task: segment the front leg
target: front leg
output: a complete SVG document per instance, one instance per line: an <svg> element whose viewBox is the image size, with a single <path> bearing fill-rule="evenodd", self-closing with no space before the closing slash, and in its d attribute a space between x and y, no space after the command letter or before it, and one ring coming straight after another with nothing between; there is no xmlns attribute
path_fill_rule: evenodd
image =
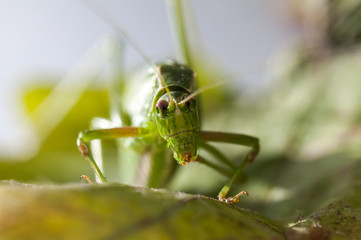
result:
<svg viewBox="0 0 361 240"><path fill-rule="evenodd" d="M229 192L230 188L233 183L239 176L243 170L248 164L252 163L255 158L258 154L260 149L259 142L258 138L246 135L240 134L235 134L219 132L205 131L201 131L201 137L202 141L211 141L216 142L236 144L251 147L251 151L247 154L241 164L235 170L233 175L229 181L221 190L218 195L218 200L228 203L236 203L240 200L238 198L242 195L248 195L247 191L243 191L233 197L226 198L227 193Z"/></svg>
<svg viewBox="0 0 361 240"><path fill-rule="evenodd" d="M99 180L103 183L106 183L107 181L95 160L92 154L89 143L91 140L100 139L114 139L128 137L135 137L140 135L142 128L134 127L121 127L117 128L102 129L92 130L87 130L79 133L77 141L77 145L82 154L89 162Z"/></svg>

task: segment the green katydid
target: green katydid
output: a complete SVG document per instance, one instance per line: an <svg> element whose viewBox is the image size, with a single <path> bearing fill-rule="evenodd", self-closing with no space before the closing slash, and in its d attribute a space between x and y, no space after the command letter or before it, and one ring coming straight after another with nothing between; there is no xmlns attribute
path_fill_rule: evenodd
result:
<svg viewBox="0 0 361 240"><path fill-rule="evenodd" d="M246 135L201 130L196 95L200 93L195 87L195 72L190 68L192 65L189 55L183 22L180 1L171 1L174 6L175 18L179 29L178 37L182 50L183 64L171 61L155 65L150 60L118 25L98 6L93 9L111 25L138 50L151 67L148 75L141 86L140 94L134 95L133 99L128 99L129 103L134 103L131 113L127 113L123 108L120 112L121 126L105 128L99 126L95 129L80 132L77 142L78 147L84 157L88 159L99 181L103 183L107 182L101 168L101 164L93 156L91 145L92 140L116 139L124 145L126 139L126 145L148 156L150 166L147 178L147 186L160 188L159 179L164 174L166 157L170 149L175 160L181 165L185 165L191 162L196 161L207 165L227 175L231 175L230 179L218 194L218 200L232 204L238 202L240 196L248 193L243 191L232 197L226 197L231 186L247 165L252 162L259 152L259 142L257 138ZM246 156L239 166L235 166L218 150L207 142L215 142L235 144L251 147L251 151ZM230 168L227 172L198 155L198 148L202 148L218 159L224 166Z"/></svg>

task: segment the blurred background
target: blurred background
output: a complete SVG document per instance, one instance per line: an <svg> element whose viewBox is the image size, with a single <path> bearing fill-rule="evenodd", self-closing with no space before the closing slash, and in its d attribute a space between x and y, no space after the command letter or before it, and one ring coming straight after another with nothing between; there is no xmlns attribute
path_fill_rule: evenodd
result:
<svg viewBox="0 0 361 240"><path fill-rule="evenodd" d="M360 89L361 63L359 45L361 12L360 1L287 1L283 0L261 1L192 1L186 16L200 85L226 78L231 80L227 85L202 94L203 129L245 133L260 137L262 152L233 190L234 194L245 189L251 193L249 198L242 200L241 205L260 212L275 219L292 220L307 214L360 180L359 168L361 135ZM23 1L18 0L0 2L1 45L0 54L0 179L13 179L24 182L53 183L78 182L81 174L92 175L90 167L78 151L75 142L79 131L87 129L93 117L109 117L109 94L104 80L121 62L115 58L124 54L124 69L127 75L145 63L127 43L122 46L105 36L115 35L109 25L77 1L50 2L45 0ZM168 58L176 58L167 10L163 1L104 1L100 4L121 24L155 62ZM215 196L227 179L198 163L179 169L169 188ZM236 163L243 157L238 147L221 145L221 149L227 153ZM107 160L115 157L114 143L106 143L104 153Z"/></svg>
<svg viewBox="0 0 361 240"><path fill-rule="evenodd" d="M50 80L56 81L70 71L74 66L96 42L108 35L115 34L110 26L78 1L51 2L38 0L33 2L23 1L1 1L1 32L0 58L2 69L0 73L1 85L1 106L0 110L1 120L1 147L9 143L9 136L19 124L19 119L23 117L19 111L19 87L30 84L30 79L36 79L39 75L44 76ZM267 58L291 39L298 30L279 16L285 10L281 0L266 3L259 1L229 1L229 6L224 6L216 1L207 2L195 1L191 4L194 12L194 24L198 25L200 39L212 53L232 74L243 71L251 66L261 67ZM152 2L139 0L135 1L106 1L101 4L129 33L139 44L150 57L156 61L174 57L174 48L165 3L161 0ZM126 69L145 64L134 49L128 47L125 51ZM249 47L257 41L256 48ZM5 147L1 148L6 151Z"/></svg>

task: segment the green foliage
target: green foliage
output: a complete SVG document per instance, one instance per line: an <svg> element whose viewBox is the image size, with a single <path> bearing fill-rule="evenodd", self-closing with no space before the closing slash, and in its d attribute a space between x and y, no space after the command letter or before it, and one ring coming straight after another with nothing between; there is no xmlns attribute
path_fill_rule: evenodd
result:
<svg viewBox="0 0 361 240"><path fill-rule="evenodd" d="M308 217L299 221L295 224L291 224L292 227L286 232L286 236L290 239L297 239L301 240L312 239L346 239L355 240L361 238L361 189L359 185L351 189L346 196L337 201L333 202L322 208Z"/></svg>

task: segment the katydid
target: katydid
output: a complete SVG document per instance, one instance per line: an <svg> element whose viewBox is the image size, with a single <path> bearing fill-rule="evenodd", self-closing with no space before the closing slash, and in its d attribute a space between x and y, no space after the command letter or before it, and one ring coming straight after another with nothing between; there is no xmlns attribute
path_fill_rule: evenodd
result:
<svg viewBox="0 0 361 240"><path fill-rule="evenodd" d="M248 135L200 130L199 108L196 97L198 93L195 83L195 73L190 67L192 66L188 52L185 34L182 24L178 24L180 28L178 37L182 43L183 60L186 64L181 64L174 61L168 61L155 65L146 56L120 27L114 23L112 19L106 16L103 11L96 7L96 11L136 48L151 67L147 76L139 87L139 94L135 94L133 99L128 99L126 104L132 104L131 112L126 112L124 108L120 112L120 126L88 130L80 132L77 142L78 147L85 158L89 160L99 182L105 183L107 182L100 165L93 156L91 145L92 140L118 139L119 143L131 147L136 151L148 156L150 167L146 186L159 187L159 179L165 170L165 159L170 149L174 158L178 164L183 165L196 161L205 164L226 175L231 175L230 179L220 191L218 195L219 200L228 203L237 203L240 196L248 193L243 191L232 197L227 197L230 187L246 166L254 160L259 151L259 142L257 138ZM242 145L250 147L251 151L247 154L241 163L237 167L218 150L207 142L216 142ZM228 167L230 171L225 171L208 161L197 153L200 147L217 158L224 167ZM176 21L182 22L182 16L180 1L174 1L176 8Z"/></svg>

